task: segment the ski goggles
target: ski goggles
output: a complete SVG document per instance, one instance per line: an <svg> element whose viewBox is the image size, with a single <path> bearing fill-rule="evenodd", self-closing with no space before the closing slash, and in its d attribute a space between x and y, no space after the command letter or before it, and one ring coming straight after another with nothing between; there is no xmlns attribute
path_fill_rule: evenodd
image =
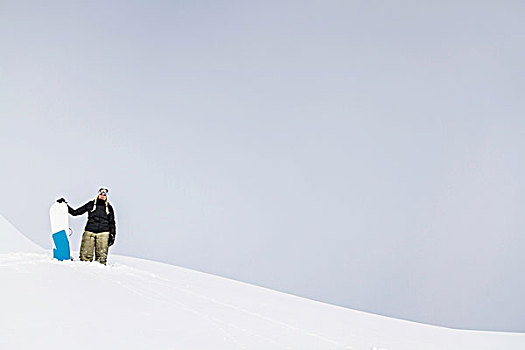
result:
<svg viewBox="0 0 525 350"><path fill-rule="evenodd" d="M108 189L104 188L100 188L99 190L99 194L101 194L107 196L107 195L109 191Z"/></svg>

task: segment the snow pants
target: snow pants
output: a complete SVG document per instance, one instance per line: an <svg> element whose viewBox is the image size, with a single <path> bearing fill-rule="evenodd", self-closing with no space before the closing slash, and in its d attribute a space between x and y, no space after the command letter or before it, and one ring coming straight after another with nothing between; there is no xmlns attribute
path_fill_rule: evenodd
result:
<svg viewBox="0 0 525 350"><path fill-rule="evenodd" d="M105 265L107 260L108 248L109 232L96 233L85 231L83 234L81 243L80 252L80 261L93 261L93 252L95 252L95 260Z"/></svg>

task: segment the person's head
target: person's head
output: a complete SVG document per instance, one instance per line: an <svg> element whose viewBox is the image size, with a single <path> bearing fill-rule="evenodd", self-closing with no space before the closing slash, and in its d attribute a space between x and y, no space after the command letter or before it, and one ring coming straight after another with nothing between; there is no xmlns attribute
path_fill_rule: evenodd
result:
<svg viewBox="0 0 525 350"><path fill-rule="evenodd" d="M98 192L98 198L105 201L107 200L107 198L109 190L105 187L101 187Z"/></svg>

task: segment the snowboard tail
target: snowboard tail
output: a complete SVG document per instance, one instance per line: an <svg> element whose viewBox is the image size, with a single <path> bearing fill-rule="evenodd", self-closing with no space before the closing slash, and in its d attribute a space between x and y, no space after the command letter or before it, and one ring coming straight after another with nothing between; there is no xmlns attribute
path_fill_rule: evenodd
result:
<svg viewBox="0 0 525 350"><path fill-rule="evenodd" d="M70 254L70 250L69 241L65 230L62 230L51 235L56 248L53 248L53 257L60 261L67 260L71 258Z"/></svg>

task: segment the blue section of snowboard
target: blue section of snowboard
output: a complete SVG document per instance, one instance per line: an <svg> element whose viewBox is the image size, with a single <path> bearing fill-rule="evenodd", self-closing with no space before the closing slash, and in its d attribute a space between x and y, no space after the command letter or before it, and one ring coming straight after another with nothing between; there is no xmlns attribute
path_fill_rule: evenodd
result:
<svg viewBox="0 0 525 350"><path fill-rule="evenodd" d="M59 260L59 261L68 260L71 258L70 253L70 248L68 238L65 230L63 230L53 234L52 237L56 248L53 249L53 257Z"/></svg>

